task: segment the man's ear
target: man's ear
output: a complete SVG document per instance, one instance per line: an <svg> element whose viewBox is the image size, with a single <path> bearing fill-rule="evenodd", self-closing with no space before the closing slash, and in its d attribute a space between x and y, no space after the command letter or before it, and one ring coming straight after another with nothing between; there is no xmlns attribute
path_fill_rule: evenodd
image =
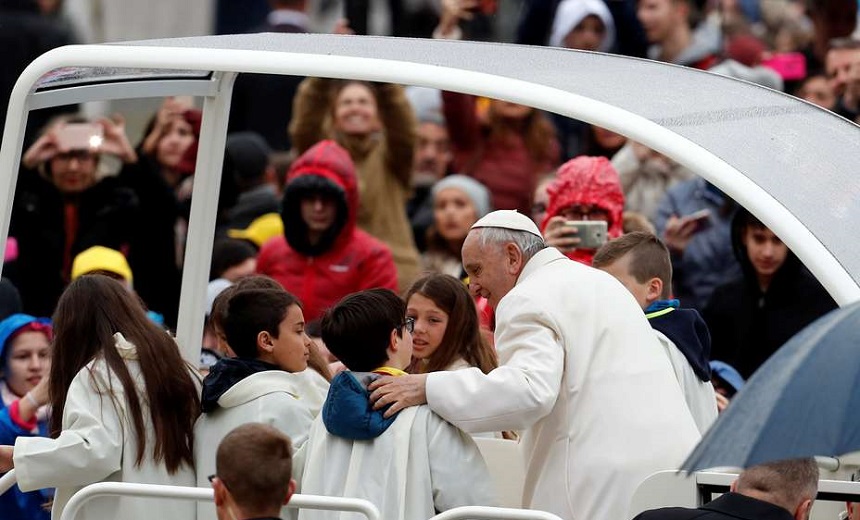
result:
<svg viewBox="0 0 860 520"><path fill-rule="evenodd" d="M730 486L730 492L734 492L733 493L737 492L737 479L733 481Z"/></svg>
<svg viewBox="0 0 860 520"><path fill-rule="evenodd" d="M283 504L286 505L292 497L295 492L296 487L296 483L295 479L291 479L288 486L287 494L284 500Z"/></svg>
<svg viewBox="0 0 860 520"><path fill-rule="evenodd" d="M649 304L655 301L660 300L663 292L663 283L661 279L657 277L653 277L648 281L648 285L646 297Z"/></svg>
<svg viewBox="0 0 860 520"><path fill-rule="evenodd" d="M391 332L389 340L389 345L387 351L389 358L394 354L398 352L399 348L398 340L400 336L398 335L399 329L394 328Z"/></svg>
<svg viewBox="0 0 860 520"><path fill-rule="evenodd" d="M505 267L509 274L514 275L518 275L522 266L523 255L519 248L514 243L509 243L505 245L505 255L506 263Z"/></svg>
<svg viewBox="0 0 860 520"><path fill-rule="evenodd" d="M810 517L812 506L815 501L811 499L807 499L802 502L797 508L793 515L795 520L808 520Z"/></svg>
<svg viewBox="0 0 860 520"><path fill-rule="evenodd" d="M220 507L225 503L227 496L228 491L224 485L219 478L215 478L212 483L212 486L214 494L214 499L215 505Z"/></svg>

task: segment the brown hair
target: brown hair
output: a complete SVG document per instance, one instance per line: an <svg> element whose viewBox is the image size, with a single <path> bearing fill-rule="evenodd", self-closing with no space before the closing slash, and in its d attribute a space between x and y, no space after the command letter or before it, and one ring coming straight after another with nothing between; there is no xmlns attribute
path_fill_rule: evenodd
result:
<svg viewBox="0 0 860 520"><path fill-rule="evenodd" d="M666 299L671 295L672 271L672 266L669 252L664 243L653 234L645 232L632 232L610 241L605 244L595 253L592 263L592 267L599 268L611 265L630 253L629 272L638 283L644 283L653 278L658 278L664 283L661 298Z"/></svg>
<svg viewBox="0 0 860 520"><path fill-rule="evenodd" d="M267 290L286 291L274 278L263 275L250 275L239 279L232 285L223 290L213 301L212 310L210 314L210 323L215 334L228 344L223 327L223 322L229 301L236 293L246 290ZM333 378L327 362L315 344L310 350L308 366L317 372L329 382ZM301 306L300 302L295 302Z"/></svg>
<svg viewBox="0 0 860 520"><path fill-rule="evenodd" d="M289 486L292 476L292 446L289 437L273 427L260 423L247 423L234 429L225 436L219 445L216 454L216 468L217 476L223 483L236 503L244 512L249 514L268 511L281 506L289 493Z"/></svg>
<svg viewBox="0 0 860 520"><path fill-rule="evenodd" d="M419 294L433 301L435 305L448 315L448 322L441 343L426 364L413 363L410 367L410 372L428 372L443 371L459 358L487 373L498 366L497 355L481 333L477 310L466 286L456 278L442 274L430 274L416 281L408 291L404 299L407 303L412 295Z"/></svg>
<svg viewBox="0 0 860 520"><path fill-rule="evenodd" d="M147 443L155 441L152 451L155 463L163 461L169 473L175 473L184 463L193 467L193 425L200 412L199 394L188 365L182 359L174 339L150 320L136 297L117 281L102 275L85 275L72 282L61 296L53 317L54 332L53 359L50 372L51 432L53 437L59 436L69 386L78 373L86 367L93 387L109 396L119 408L111 377L107 378L107 388L102 388L89 364L94 360L101 360L121 384L130 422L138 441L135 465L143 463ZM117 348L114 335L119 332L134 345L144 385L143 390L137 387L127 365ZM154 439L147 439L143 408L147 406L154 433Z"/></svg>

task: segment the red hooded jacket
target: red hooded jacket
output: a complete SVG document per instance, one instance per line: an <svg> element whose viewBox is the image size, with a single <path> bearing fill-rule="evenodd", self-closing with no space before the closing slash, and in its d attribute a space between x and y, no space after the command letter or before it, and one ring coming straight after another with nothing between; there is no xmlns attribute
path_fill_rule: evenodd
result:
<svg viewBox="0 0 860 520"><path fill-rule="evenodd" d="M569 207L579 205L594 205L607 211L610 216L607 235L609 239L620 237L623 232L623 218L624 198L618 173L607 158L599 157L579 156L567 162L560 167L556 178L546 187L549 196L547 213L541 225L541 232L545 230L550 219ZM590 266L595 250L577 249L565 254L570 258Z"/></svg>
<svg viewBox="0 0 860 520"><path fill-rule="evenodd" d="M386 288L397 291L397 273L390 250L383 243L356 227L358 207L358 191L355 167L348 153L334 141L325 140L310 148L294 162L288 174L281 211L285 232L264 244L258 257L257 272L272 277L302 301L306 322L320 318L324 311L348 294L371 288ZM317 244L310 244L307 239L307 226L301 217L300 200L310 193L323 193L335 199L338 212L335 221Z"/></svg>

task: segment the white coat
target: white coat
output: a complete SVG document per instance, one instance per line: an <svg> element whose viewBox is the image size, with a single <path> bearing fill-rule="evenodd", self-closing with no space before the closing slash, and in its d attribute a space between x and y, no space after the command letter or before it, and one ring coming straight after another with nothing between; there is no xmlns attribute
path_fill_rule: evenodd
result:
<svg viewBox="0 0 860 520"><path fill-rule="evenodd" d="M492 485L492 481L480 452L470 437L436 415L426 405L402 410L390 427L374 440L364 441L346 439L332 435L326 429L321 415L314 421L308 441L296 459L296 474L301 474L299 490L304 494L365 498L377 506L383 519L426 520L441 511L465 505L494 505L498 504ZM356 514L301 509L298 516L299 520L349 520L361 518Z"/></svg>
<svg viewBox="0 0 860 520"><path fill-rule="evenodd" d="M215 459L218 446L223 438L236 427L251 422L258 422L272 426L290 437L295 451L305 443L314 416L311 407L300 391L307 386L305 376L278 370L268 370L253 374L236 383L218 399L218 409L200 416L195 426L195 444L194 453L198 487L209 487L208 476L216 473ZM210 502L197 502L197 519L210 520L216 518L214 505Z"/></svg>
<svg viewBox="0 0 860 520"><path fill-rule="evenodd" d="M195 486L194 468L186 467L171 475L163 464L154 462L152 456L155 436L145 395L142 376L134 346L117 333L115 337L118 349L125 360L132 379L137 382L147 440L146 454L140 466L135 464L138 443L130 420L122 384L101 358L92 361L72 379L64 407L61 433L57 439L38 437L18 437L14 449L14 461L19 487L25 491L56 487L51 518L59 519L66 504L72 495L86 485L103 481L144 483L183 486ZM194 502L171 500L154 500L124 497L107 497L90 500L76 520L122 519L127 520L192 520L195 514Z"/></svg>
<svg viewBox="0 0 860 520"><path fill-rule="evenodd" d="M701 434L704 434L717 418L718 414L715 392L712 384L701 380L695 373L689 362L673 341L664 334L654 329L655 334L663 347L666 354L669 359L676 377L682 391L689 410Z"/></svg>
<svg viewBox="0 0 860 520"><path fill-rule="evenodd" d="M467 431L525 430L523 440L526 462L524 506L554 513L567 520L618 520L626 518L634 490L651 472L677 468L700 438L666 357L641 309L627 290L612 276L570 260L550 247L536 254L525 266L514 287L497 305L495 342L502 365L485 376L478 368L429 374L426 381L427 404L442 417Z"/></svg>

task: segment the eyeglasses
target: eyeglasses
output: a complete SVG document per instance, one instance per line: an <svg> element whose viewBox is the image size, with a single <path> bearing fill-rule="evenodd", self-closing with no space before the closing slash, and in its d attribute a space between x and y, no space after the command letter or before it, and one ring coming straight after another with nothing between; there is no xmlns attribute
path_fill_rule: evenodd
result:
<svg viewBox="0 0 860 520"><path fill-rule="evenodd" d="M407 317L402 325L402 327L406 329L406 331L412 334L414 330L415 322L416 321L414 317Z"/></svg>

